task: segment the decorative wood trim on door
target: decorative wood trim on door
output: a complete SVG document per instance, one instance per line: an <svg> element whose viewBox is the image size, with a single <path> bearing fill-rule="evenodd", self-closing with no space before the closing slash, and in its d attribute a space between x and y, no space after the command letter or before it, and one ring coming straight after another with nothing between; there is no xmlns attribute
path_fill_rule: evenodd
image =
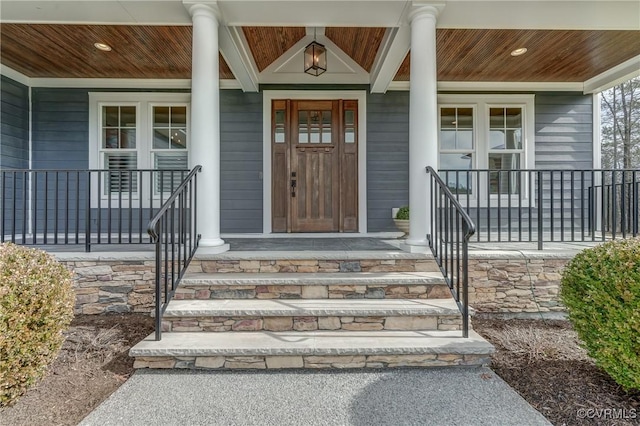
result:
<svg viewBox="0 0 640 426"><path fill-rule="evenodd" d="M358 143L357 100L271 100L271 156L272 228L273 232L358 232Z"/></svg>

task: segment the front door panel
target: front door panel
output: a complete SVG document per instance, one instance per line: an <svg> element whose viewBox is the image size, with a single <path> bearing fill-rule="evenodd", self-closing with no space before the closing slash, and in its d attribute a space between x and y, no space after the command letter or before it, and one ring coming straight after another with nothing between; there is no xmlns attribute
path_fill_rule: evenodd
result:
<svg viewBox="0 0 640 426"><path fill-rule="evenodd" d="M274 232L357 232L357 124L353 117L357 117L357 102L336 100L311 101L281 100L272 103L272 226Z"/></svg>

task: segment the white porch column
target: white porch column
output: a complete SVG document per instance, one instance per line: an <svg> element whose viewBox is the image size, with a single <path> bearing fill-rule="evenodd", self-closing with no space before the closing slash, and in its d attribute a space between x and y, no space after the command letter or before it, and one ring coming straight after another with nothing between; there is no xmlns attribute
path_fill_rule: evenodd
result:
<svg viewBox="0 0 640 426"><path fill-rule="evenodd" d="M428 183L428 176L425 171L425 167L429 165L436 169L438 158L438 132L436 46L436 20L439 10L433 6L421 6L410 15L411 24L410 98L409 129L409 196L410 218L410 234L406 242L410 245L422 246L427 244L426 236L430 231L430 210L429 206L430 190Z"/></svg>
<svg viewBox="0 0 640 426"><path fill-rule="evenodd" d="M192 73L191 102L191 131L189 161L189 166L202 165L202 171L198 177L197 208L198 230L201 234L200 246L220 246L225 243L220 237L220 172L219 75L218 21L217 10L206 4L194 4L189 9L193 24Z"/></svg>

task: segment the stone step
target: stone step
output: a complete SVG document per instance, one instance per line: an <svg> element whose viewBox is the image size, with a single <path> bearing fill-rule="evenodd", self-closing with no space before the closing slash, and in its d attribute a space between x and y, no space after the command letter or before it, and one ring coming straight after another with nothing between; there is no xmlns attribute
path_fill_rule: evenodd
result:
<svg viewBox="0 0 640 426"><path fill-rule="evenodd" d="M241 300L172 300L163 315L162 331L183 332L264 331L349 330L461 330L462 318L455 302L451 298L429 300L421 299L357 300L334 299L260 300L255 299Z"/></svg>
<svg viewBox="0 0 640 426"><path fill-rule="evenodd" d="M228 252L212 256L200 255L193 259L189 267L188 272L249 273L272 273L277 272L296 273L367 272L435 272L440 271L432 255L397 252L388 253L384 252L238 252Z"/></svg>
<svg viewBox="0 0 640 426"><path fill-rule="evenodd" d="M450 293L440 272L371 272L335 273L320 274L298 273L186 273L176 293L175 299L290 299L294 298L313 299L325 298L338 299L356 299L360 298L375 299L392 298L396 299L409 298L437 299L450 298Z"/></svg>
<svg viewBox="0 0 640 426"><path fill-rule="evenodd" d="M338 333L332 331L292 332L203 333L164 333L161 341L153 341L153 334L130 349L129 355L136 358L134 368L175 368L238 369L317 368L375 368L416 366L421 367L464 365L487 365L494 347L472 330L468 339L460 337L460 331L347 331Z"/></svg>

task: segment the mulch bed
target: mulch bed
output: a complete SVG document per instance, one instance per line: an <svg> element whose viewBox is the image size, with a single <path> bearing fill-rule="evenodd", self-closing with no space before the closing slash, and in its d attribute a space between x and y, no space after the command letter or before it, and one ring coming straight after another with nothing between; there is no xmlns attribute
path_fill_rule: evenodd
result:
<svg viewBox="0 0 640 426"><path fill-rule="evenodd" d="M77 316L66 334L67 338L59 355L50 368L46 376L17 401L14 406L0 410L0 425L76 425L88 414L128 379L133 372L133 359L128 357L128 349L153 331L153 320L149 315L135 314L112 314L112 315Z"/></svg>
<svg viewBox="0 0 640 426"><path fill-rule="evenodd" d="M523 320L486 320L474 319L473 328L496 346L496 353L493 358L491 368L554 425L640 425L640 392L626 393L606 373L599 369L580 347L578 339L569 322L565 321Z"/></svg>

